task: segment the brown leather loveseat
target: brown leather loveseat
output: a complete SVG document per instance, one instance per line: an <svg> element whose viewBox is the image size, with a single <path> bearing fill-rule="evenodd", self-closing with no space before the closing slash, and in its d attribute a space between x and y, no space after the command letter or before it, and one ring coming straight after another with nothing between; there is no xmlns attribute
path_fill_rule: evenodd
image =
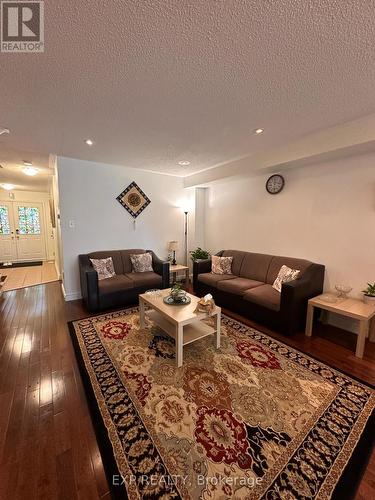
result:
<svg viewBox="0 0 375 500"><path fill-rule="evenodd" d="M224 250L215 255L222 256L233 256L232 275L220 275L211 273L211 260L201 260L194 263L193 270L193 282L195 294L201 296L211 292L217 304L241 314L255 321L276 329L285 334L290 335L303 328L305 324L308 299L322 293L324 280L325 266L301 259L233 250ZM282 265L301 271L298 279L283 284L281 293L272 287Z"/></svg>
<svg viewBox="0 0 375 500"><path fill-rule="evenodd" d="M103 310L119 306L133 304L137 302L139 294L144 292L148 289L155 288L168 288L169 284L169 262L164 262L155 255L151 250L131 249L125 250L100 251L79 255L79 261L81 288L83 300L88 310L91 312ZM98 280L98 276L89 259L102 259L112 257L116 276L102 280ZM152 262L153 272L148 272L136 273L132 272L132 267L130 257L131 254L139 254L147 252L152 253Z"/></svg>

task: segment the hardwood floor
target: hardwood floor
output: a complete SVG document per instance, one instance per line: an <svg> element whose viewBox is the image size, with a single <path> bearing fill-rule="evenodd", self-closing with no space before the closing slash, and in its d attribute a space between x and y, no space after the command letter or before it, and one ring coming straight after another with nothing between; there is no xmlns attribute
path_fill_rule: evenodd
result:
<svg viewBox="0 0 375 500"><path fill-rule="evenodd" d="M77 364L67 328L67 321L88 316L79 300L66 304L63 299L59 282L4 293L0 303L0 500L67 499L110 499L109 491ZM259 327L265 332L306 352L337 368L370 382L375 383L375 344L367 344L363 361L355 357L352 350L354 338L340 330L324 326L310 340L301 334L289 339ZM361 500L375 498L375 453L362 480L356 499ZM328 336L339 342L345 345L337 345L329 341ZM250 322L238 317L242 321L256 327Z"/></svg>

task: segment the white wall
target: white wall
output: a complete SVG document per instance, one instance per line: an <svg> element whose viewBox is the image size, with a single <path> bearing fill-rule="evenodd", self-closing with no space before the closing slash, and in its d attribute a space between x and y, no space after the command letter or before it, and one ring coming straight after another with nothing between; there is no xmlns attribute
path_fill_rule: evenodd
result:
<svg viewBox="0 0 375 500"><path fill-rule="evenodd" d="M154 250L159 257L167 258L167 241L179 240L181 249L177 257L180 263L183 259L183 211L178 206L187 198L193 195L192 191L184 189L182 178L152 173L124 167L77 160L59 157L57 160L63 252L64 288L67 301L80 297L80 290L78 266L78 254L92 251L111 249L142 248ZM115 198L134 180L150 199L151 203L137 219L135 229L132 218ZM194 212L189 217L190 229L190 240L194 240ZM69 221L73 221L74 228L69 227Z"/></svg>
<svg viewBox="0 0 375 500"><path fill-rule="evenodd" d="M375 153L287 171L284 173L286 184L282 193L271 196L265 190L266 175L228 179L211 183L206 214L206 242L208 249L212 252L228 248L305 258L326 265L325 290L332 290L337 283L350 284L353 288L352 295L358 297L367 281L375 281ZM345 325L352 330L351 325Z"/></svg>

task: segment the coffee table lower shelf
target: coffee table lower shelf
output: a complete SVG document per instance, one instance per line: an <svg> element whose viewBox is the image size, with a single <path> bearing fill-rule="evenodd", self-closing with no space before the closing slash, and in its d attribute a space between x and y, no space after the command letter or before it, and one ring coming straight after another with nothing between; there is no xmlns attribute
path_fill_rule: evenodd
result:
<svg viewBox="0 0 375 500"><path fill-rule="evenodd" d="M195 321L195 322L188 324L183 327L183 346L187 345L195 341L216 333L216 330L203 322L199 320ZM176 326L171 323L167 320L159 313L156 311L148 311L146 314L148 318L154 322L164 331L176 341L177 341Z"/></svg>

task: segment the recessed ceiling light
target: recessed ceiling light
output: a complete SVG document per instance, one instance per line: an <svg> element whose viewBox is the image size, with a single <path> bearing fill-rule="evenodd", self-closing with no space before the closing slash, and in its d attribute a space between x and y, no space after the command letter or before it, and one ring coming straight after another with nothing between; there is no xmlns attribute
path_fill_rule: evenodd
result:
<svg viewBox="0 0 375 500"><path fill-rule="evenodd" d="M86 145L92 146L94 144L93 140L89 139L87 139L84 141Z"/></svg>
<svg viewBox="0 0 375 500"><path fill-rule="evenodd" d="M23 161L23 163L26 167L30 167L32 166L32 162L28 161Z"/></svg>
<svg viewBox="0 0 375 500"><path fill-rule="evenodd" d="M181 166L186 166L190 165L190 161L184 160L183 161L179 161L178 164Z"/></svg>
<svg viewBox="0 0 375 500"><path fill-rule="evenodd" d="M9 184L5 183L6 184L2 184L1 187L6 190L8 191L13 190L15 186L13 184Z"/></svg>
<svg viewBox="0 0 375 500"><path fill-rule="evenodd" d="M22 169L23 173L29 176L34 176L38 174L39 170L37 168L30 166L29 166Z"/></svg>
<svg viewBox="0 0 375 500"><path fill-rule="evenodd" d="M257 135L262 134L264 131L264 129L260 128L258 128L254 130L254 133Z"/></svg>

